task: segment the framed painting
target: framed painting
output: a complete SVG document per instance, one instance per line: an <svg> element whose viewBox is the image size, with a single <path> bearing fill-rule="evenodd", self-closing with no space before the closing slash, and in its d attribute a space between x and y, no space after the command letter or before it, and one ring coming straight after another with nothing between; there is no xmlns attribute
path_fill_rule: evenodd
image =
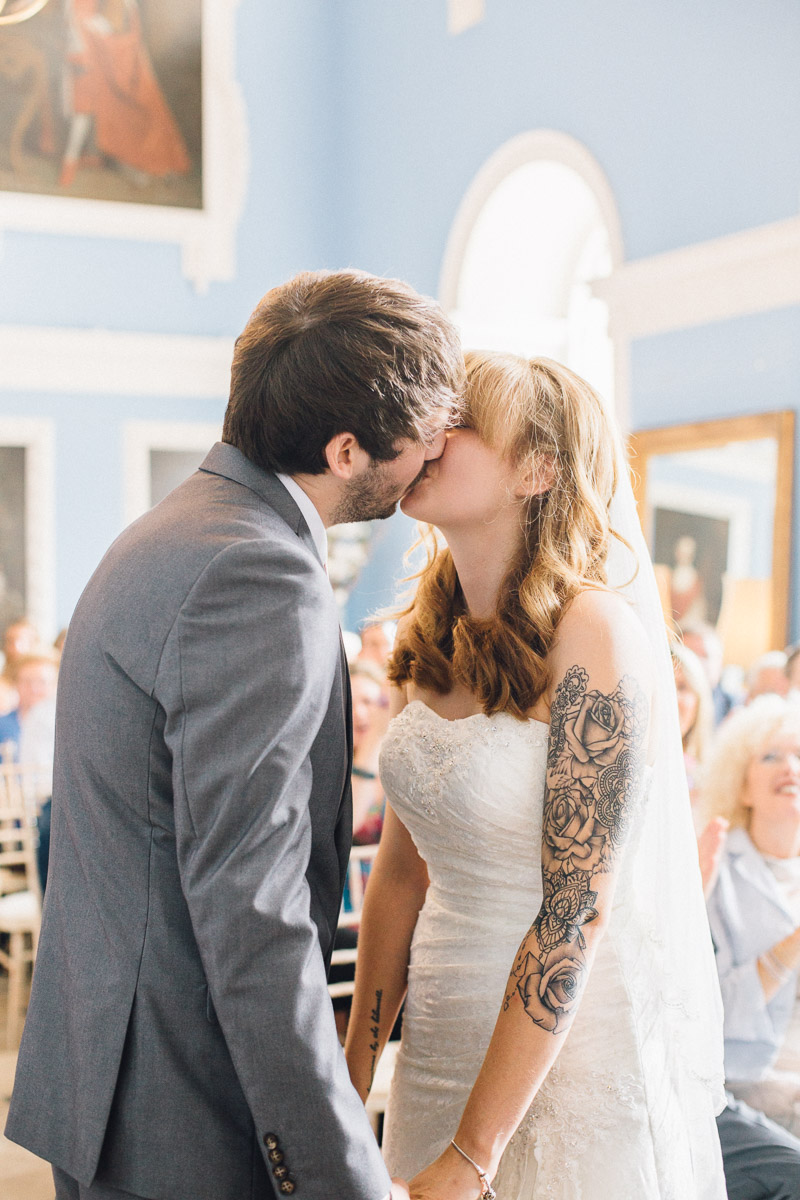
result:
<svg viewBox="0 0 800 1200"><path fill-rule="evenodd" d="M49 0L25 22L0 26L0 227L181 242L184 249L184 271L201 287L216 278L229 278L233 270L233 236L244 197L246 157L243 108L233 77L233 24L236 0L56 0Z"/></svg>
<svg viewBox="0 0 800 1200"><path fill-rule="evenodd" d="M124 518L127 525L155 505L197 469L214 443L221 437L221 424L183 422L131 421L126 424L124 434L124 477L125 481Z"/></svg>
<svg viewBox="0 0 800 1200"><path fill-rule="evenodd" d="M55 516L53 470L53 433L50 421L0 416L0 630L22 615L28 616L46 639L52 635L54 622L54 532Z"/></svg>
<svg viewBox="0 0 800 1200"><path fill-rule="evenodd" d="M755 656L769 648L783 648L788 636L791 546L791 507L794 443L794 413L785 411L663 428L634 433L629 440L640 518L656 570L666 617L680 628L705 624L716 628L725 643L728 662Z"/></svg>

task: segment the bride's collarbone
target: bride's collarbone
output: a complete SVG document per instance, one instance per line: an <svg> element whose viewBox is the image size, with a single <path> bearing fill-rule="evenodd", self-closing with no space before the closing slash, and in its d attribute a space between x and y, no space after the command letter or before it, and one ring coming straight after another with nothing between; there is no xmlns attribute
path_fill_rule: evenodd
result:
<svg viewBox="0 0 800 1200"><path fill-rule="evenodd" d="M455 688L445 695L431 690L409 685L406 689L406 703L421 702L441 718L452 721L463 720L483 713L484 709L477 697L466 688ZM542 697L526 714L527 718L549 725L550 715L549 708Z"/></svg>

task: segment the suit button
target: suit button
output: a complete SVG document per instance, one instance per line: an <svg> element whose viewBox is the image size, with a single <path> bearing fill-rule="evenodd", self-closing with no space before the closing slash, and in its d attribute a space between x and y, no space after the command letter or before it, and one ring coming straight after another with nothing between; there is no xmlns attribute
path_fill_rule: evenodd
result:
<svg viewBox="0 0 800 1200"><path fill-rule="evenodd" d="M272 1150L278 1147L279 1143L277 1136L273 1133L266 1133L263 1138L264 1145L270 1150Z"/></svg>
<svg viewBox="0 0 800 1200"><path fill-rule="evenodd" d="M296 1185L293 1180L287 1179L279 1184L281 1192L288 1195L294 1193Z"/></svg>
<svg viewBox="0 0 800 1200"><path fill-rule="evenodd" d="M275 1178L280 1181L286 1179L289 1175L288 1167L281 1165L274 1167L272 1172Z"/></svg>
<svg viewBox="0 0 800 1200"><path fill-rule="evenodd" d="M273 1148L269 1150L268 1157L269 1161L275 1164L281 1164L284 1160L284 1154L278 1149Z"/></svg>

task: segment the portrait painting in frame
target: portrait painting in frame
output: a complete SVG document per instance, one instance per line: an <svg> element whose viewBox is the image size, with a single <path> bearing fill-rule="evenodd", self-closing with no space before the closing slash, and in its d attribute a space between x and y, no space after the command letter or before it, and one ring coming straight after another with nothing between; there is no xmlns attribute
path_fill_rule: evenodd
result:
<svg viewBox="0 0 800 1200"><path fill-rule="evenodd" d="M643 531L652 555L668 625L672 630L701 625L714 627L722 640L726 662L746 668L760 653L787 645L791 588L792 512L795 413L786 410L743 415L639 431L631 435L629 442L634 483Z"/></svg>
<svg viewBox="0 0 800 1200"><path fill-rule="evenodd" d="M55 612L55 508L54 485L54 427L51 419L0 416L0 629L25 614L45 637L54 633Z"/></svg>
<svg viewBox="0 0 800 1200"><path fill-rule="evenodd" d="M51 0L23 23L0 26L0 190L193 209L203 207L202 0Z"/></svg>
<svg viewBox="0 0 800 1200"><path fill-rule="evenodd" d="M722 517L655 506L653 514L652 549L655 564L663 568L669 587L672 619L680 626L703 622L715 626L719 618L722 601L723 581L728 567L731 520Z"/></svg>
<svg viewBox="0 0 800 1200"><path fill-rule="evenodd" d="M0 630L27 612L26 545L25 484L26 450L24 446L0 445Z"/></svg>

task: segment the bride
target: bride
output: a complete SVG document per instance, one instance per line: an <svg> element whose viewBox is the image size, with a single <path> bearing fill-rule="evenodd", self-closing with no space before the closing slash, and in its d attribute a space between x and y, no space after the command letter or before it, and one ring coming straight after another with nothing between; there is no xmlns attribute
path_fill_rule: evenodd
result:
<svg viewBox="0 0 800 1200"><path fill-rule="evenodd" d="M449 433L446 448L403 502L404 512L440 529L448 545L434 547L400 627L391 666L395 715L384 743L380 772L389 802L380 849L366 896L346 1053L353 1084L366 1100L378 1060L405 997L404 1027L385 1124L384 1151L390 1172L412 1180L411 1195L422 1200L610 1200L724 1200L725 1190L714 1113L722 1107L721 1013L682 765L672 673L657 590L638 525L619 440L595 392L575 374L551 361L488 353L467 355L468 385L463 425Z"/></svg>

